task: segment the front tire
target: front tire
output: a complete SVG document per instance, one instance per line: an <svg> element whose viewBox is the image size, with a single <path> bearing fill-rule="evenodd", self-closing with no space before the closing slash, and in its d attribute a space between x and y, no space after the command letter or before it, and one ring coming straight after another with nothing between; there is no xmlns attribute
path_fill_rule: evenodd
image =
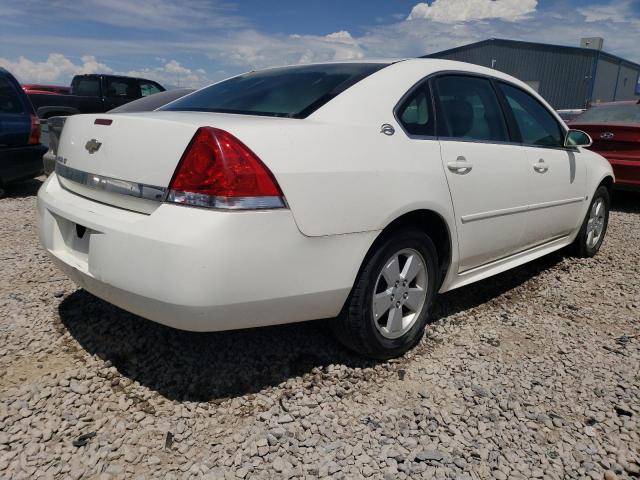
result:
<svg viewBox="0 0 640 480"><path fill-rule="evenodd" d="M604 186L600 186L595 192L579 233L573 245L576 256L585 258L592 257L599 251L605 236L608 224L610 205L610 197L608 189Z"/></svg>
<svg viewBox="0 0 640 480"><path fill-rule="evenodd" d="M330 323L336 338L347 347L365 356L383 360L401 355L418 343L423 334L431 304L435 295L438 269L436 249L430 238L424 233L414 228L395 232L382 239L366 259L340 315Z"/></svg>

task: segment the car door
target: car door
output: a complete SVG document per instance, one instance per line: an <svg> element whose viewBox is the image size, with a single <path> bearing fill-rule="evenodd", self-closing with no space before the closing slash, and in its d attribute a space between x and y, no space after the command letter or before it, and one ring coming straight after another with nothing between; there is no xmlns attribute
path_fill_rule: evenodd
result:
<svg viewBox="0 0 640 480"><path fill-rule="evenodd" d="M465 271L510 255L522 249L522 241L527 198L527 159L520 145L514 144L497 95L490 79L468 75L447 75L435 77L432 81L435 96L438 134L441 146L441 156L454 207L459 245L459 271Z"/></svg>
<svg viewBox="0 0 640 480"><path fill-rule="evenodd" d="M526 217L524 239L527 246L538 245L568 235L576 229L582 220L581 215L586 192L586 166L580 159L581 152L576 148L564 148L565 129L550 111L535 97L519 87L503 82L498 82L498 89L503 94L521 139L528 163L527 174L528 179L529 207Z"/></svg>

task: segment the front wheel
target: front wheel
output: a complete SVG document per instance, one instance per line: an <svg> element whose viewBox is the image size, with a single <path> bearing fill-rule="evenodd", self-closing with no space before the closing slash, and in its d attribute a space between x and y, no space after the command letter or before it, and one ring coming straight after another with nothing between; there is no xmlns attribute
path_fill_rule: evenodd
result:
<svg viewBox="0 0 640 480"><path fill-rule="evenodd" d="M582 257L592 257L599 251L605 236L608 224L610 205L610 197L608 189L604 186L600 186L595 193L582 225L581 229L574 243L574 250L577 256Z"/></svg>
<svg viewBox="0 0 640 480"><path fill-rule="evenodd" d="M331 327L338 340L349 348L366 356L383 360L399 356L414 346L421 339L426 323L429 309L436 291L437 254L433 242L425 233L412 229L393 233L379 243L371 255L367 257L349 297L340 315L331 321Z"/></svg>

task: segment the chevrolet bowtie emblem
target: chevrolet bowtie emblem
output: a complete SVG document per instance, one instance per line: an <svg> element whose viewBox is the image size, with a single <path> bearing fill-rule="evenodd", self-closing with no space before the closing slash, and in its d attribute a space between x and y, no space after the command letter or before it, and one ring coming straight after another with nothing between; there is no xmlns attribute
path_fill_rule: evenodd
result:
<svg viewBox="0 0 640 480"><path fill-rule="evenodd" d="M85 144L85 148L89 153L90 154L97 152L100 148L102 144L102 143L98 141L95 139L91 139Z"/></svg>

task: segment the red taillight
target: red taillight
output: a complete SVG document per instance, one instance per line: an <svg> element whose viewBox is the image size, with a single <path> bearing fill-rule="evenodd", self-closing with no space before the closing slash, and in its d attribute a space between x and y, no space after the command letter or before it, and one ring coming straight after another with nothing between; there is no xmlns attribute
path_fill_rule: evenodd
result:
<svg viewBox="0 0 640 480"><path fill-rule="evenodd" d="M256 155L238 139L226 131L210 127L200 127L187 147L177 167L170 184L167 201L197 206L218 208L241 209L268 208L281 208L285 206L282 193L273 175Z"/></svg>
<svg viewBox="0 0 640 480"><path fill-rule="evenodd" d="M30 135L28 140L28 144L39 144L40 142L41 133L40 124L39 120L35 114L31 114L31 120Z"/></svg>

